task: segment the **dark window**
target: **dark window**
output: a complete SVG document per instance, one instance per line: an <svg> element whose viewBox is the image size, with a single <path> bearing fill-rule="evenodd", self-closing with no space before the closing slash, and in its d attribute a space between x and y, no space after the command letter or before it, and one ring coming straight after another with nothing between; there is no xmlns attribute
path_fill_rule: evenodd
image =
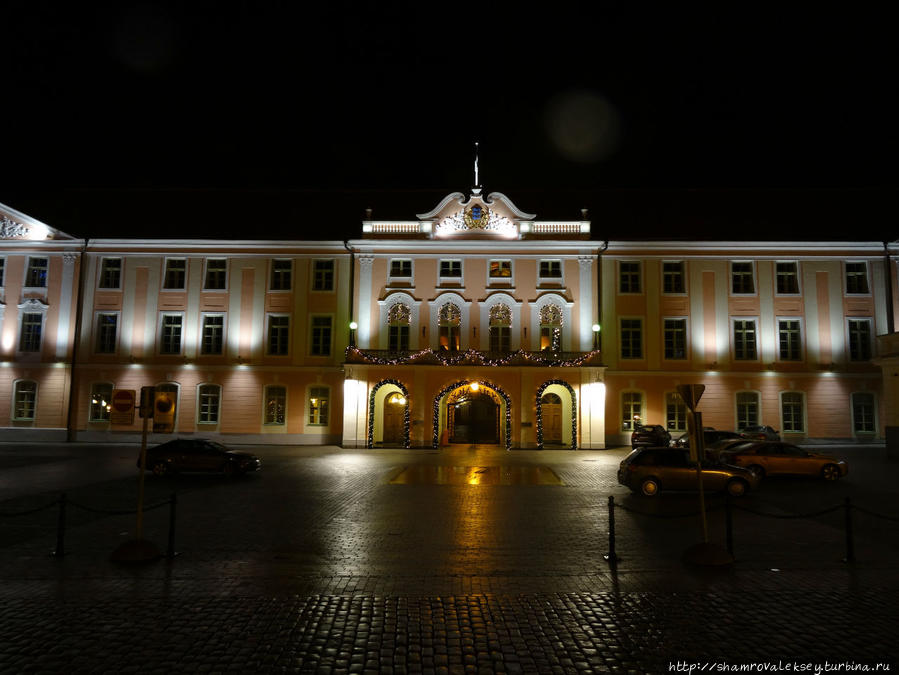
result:
<svg viewBox="0 0 899 675"><path fill-rule="evenodd" d="M216 355L223 353L223 345L224 315L208 315L203 317L203 321L201 354Z"/></svg>
<svg viewBox="0 0 899 675"><path fill-rule="evenodd" d="M668 430L686 430L686 406L682 397L678 393L670 392L666 394L666 422Z"/></svg>
<svg viewBox="0 0 899 675"><path fill-rule="evenodd" d="M853 425L855 433L876 433L875 409L874 394L865 392L852 393L853 421Z"/></svg>
<svg viewBox="0 0 899 675"><path fill-rule="evenodd" d="M99 287L106 289L118 289L121 285L122 260L119 258L103 258L102 263Z"/></svg>
<svg viewBox="0 0 899 675"><path fill-rule="evenodd" d="M742 430L752 426L758 425L759 395L754 392L740 392L736 394L737 417L737 429Z"/></svg>
<svg viewBox="0 0 899 675"><path fill-rule="evenodd" d="M40 258L30 257L28 263L25 281L25 286L31 288L45 288L47 285L47 281L49 262L47 258Z"/></svg>
<svg viewBox="0 0 899 675"><path fill-rule="evenodd" d="M391 260L390 275L391 277L406 278L411 278L412 274L412 261L404 259L396 259Z"/></svg>
<svg viewBox="0 0 899 675"><path fill-rule="evenodd" d="M97 318L96 352L100 354L110 354L115 353L116 348L117 328L117 314L105 313L100 313Z"/></svg>
<svg viewBox="0 0 899 675"><path fill-rule="evenodd" d="M217 385L206 384L199 387L199 412L198 423L214 424L219 422L219 412L221 393L221 388Z"/></svg>
<svg viewBox="0 0 899 675"><path fill-rule="evenodd" d="M314 387L310 389L309 410L309 424L314 425L328 425L329 401L329 389L326 387Z"/></svg>
<svg viewBox="0 0 899 675"><path fill-rule="evenodd" d="M166 268L164 280L164 289L184 289L186 278L186 259L170 259L166 261Z"/></svg>
<svg viewBox="0 0 899 675"><path fill-rule="evenodd" d="M755 320L734 320L734 358L737 360L754 360L757 358L756 325Z"/></svg>
<svg viewBox="0 0 899 675"><path fill-rule="evenodd" d="M182 322L182 316L173 314L164 314L162 321L162 330L160 348L160 354L179 354L181 350Z"/></svg>
<svg viewBox="0 0 899 675"><path fill-rule="evenodd" d="M268 354L273 355L287 355L289 352L289 317L283 315L279 316L269 316L268 346Z"/></svg>
<svg viewBox="0 0 899 675"><path fill-rule="evenodd" d="M664 319L664 357L667 359L686 359L686 319Z"/></svg>
<svg viewBox="0 0 899 675"><path fill-rule="evenodd" d="M642 320L638 319L621 319L621 357L624 359L638 359L642 358Z"/></svg>
<svg viewBox="0 0 899 675"><path fill-rule="evenodd" d="M329 356L331 353L332 318L328 316L316 316L312 318L312 328L311 355L318 356Z"/></svg>
<svg viewBox="0 0 899 675"><path fill-rule="evenodd" d="M269 386L265 388L265 412L264 423L270 425L285 425L286 398L286 388L282 386Z"/></svg>
<svg viewBox="0 0 899 675"><path fill-rule="evenodd" d="M33 381L23 381L16 382L14 396L14 419L19 420L33 420L35 416L37 383Z"/></svg>
<svg viewBox="0 0 899 675"><path fill-rule="evenodd" d="M334 260L315 260L313 264L313 290L318 291L331 291L334 287Z"/></svg>
<svg viewBox="0 0 899 675"><path fill-rule="evenodd" d="M91 386L91 397L89 409L89 420L93 422L98 422L109 421L110 417L112 394L113 388L112 384L106 383L96 383Z"/></svg>
<svg viewBox="0 0 899 675"><path fill-rule="evenodd" d="M865 294L869 293L869 289L867 273L867 263L863 262L856 262L852 263L846 262L846 292L849 294Z"/></svg>
<svg viewBox="0 0 899 675"><path fill-rule="evenodd" d="M41 348L43 314L39 313L25 313L22 318L20 341L20 351L25 352L39 352Z"/></svg>
<svg viewBox="0 0 899 675"><path fill-rule="evenodd" d="M460 260L440 260L440 277L445 278L462 278L462 264Z"/></svg>
<svg viewBox="0 0 899 675"><path fill-rule="evenodd" d="M779 340L779 352L781 360L788 360L797 361L801 359L800 324L799 320L781 320L778 322Z"/></svg>
<svg viewBox="0 0 899 675"><path fill-rule="evenodd" d="M270 286L270 290L291 290L292 286L292 260L277 259L272 261Z"/></svg>
<svg viewBox="0 0 899 675"><path fill-rule="evenodd" d="M685 292L685 275L683 262L663 262L663 292L669 294L681 294Z"/></svg>
<svg viewBox="0 0 899 675"><path fill-rule="evenodd" d="M802 393L796 392L787 392L782 394L782 411L783 415L782 424L782 429L786 432L804 432L803 397Z"/></svg>
<svg viewBox="0 0 899 675"><path fill-rule="evenodd" d="M733 262L731 266L732 280L732 294L751 294L755 292L753 266L751 262Z"/></svg>
<svg viewBox="0 0 899 675"><path fill-rule="evenodd" d="M5 259L0 257L0 287L4 287L5 269Z"/></svg>
<svg viewBox="0 0 899 675"><path fill-rule="evenodd" d="M778 262L776 265L776 285L778 294L799 294L798 271L798 265L794 262Z"/></svg>
<svg viewBox="0 0 899 675"><path fill-rule="evenodd" d="M208 259L206 262L206 272L204 289L209 290L222 290L226 288L227 274L227 259Z"/></svg>
<svg viewBox="0 0 899 675"><path fill-rule="evenodd" d="M619 263L619 293L641 293L640 262L631 262L623 261Z"/></svg>
<svg viewBox="0 0 899 675"><path fill-rule="evenodd" d="M560 279L562 276L561 260L541 260L539 264L539 276L542 278L549 278Z"/></svg>
<svg viewBox="0 0 899 675"><path fill-rule="evenodd" d="M870 360L872 355L871 338L871 322L865 318L861 320L849 320L848 324L849 336L850 361L866 361Z"/></svg>

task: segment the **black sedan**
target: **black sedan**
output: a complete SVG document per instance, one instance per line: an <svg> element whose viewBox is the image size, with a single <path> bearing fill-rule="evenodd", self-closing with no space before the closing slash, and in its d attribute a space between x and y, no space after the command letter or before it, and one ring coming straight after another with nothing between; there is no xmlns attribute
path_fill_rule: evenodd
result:
<svg viewBox="0 0 899 675"><path fill-rule="evenodd" d="M259 458L249 453L232 450L220 443L202 439L175 439L152 448L147 448L146 467L155 475L160 476L177 472L214 472L235 475L257 471L262 467ZM140 465L140 457L138 457L138 468Z"/></svg>

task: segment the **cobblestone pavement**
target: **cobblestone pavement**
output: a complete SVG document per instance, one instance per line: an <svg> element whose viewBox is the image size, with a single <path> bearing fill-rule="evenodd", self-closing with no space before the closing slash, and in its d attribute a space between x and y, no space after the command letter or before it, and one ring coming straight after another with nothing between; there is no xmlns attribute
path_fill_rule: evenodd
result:
<svg viewBox="0 0 899 675"><path fill-rule="evenodd" d="M134 516L97 512L134 509L134 449L86 448L91 466L103 465L95 480L77 472L84 460L42 448L0 449L0 466L16 488L0 494L0 672L224 672L517 673L686 672L690 663L713 673L727 666L783 667L891 664L895 673L899 622L899 523L853 512L855 563L847 565L843 509L803 519L783 517L822 511L847 497L877 513L899 511L889 476L898 467L876 450L857 451L848 480L835 485L811 481L769 481L740 505L778 518L737 510L734 522L735 565L723 568L690 568L681 561L682 552L701 537L695 495L664 495L655 501L636 497L617 485L615 470L625 451L499 451L484 449L429 451L345 451L329 448L259 448L264 471L242 480L190 475L147 481L147 504L163 503L177 489L176 558L133 567L110 563L109 552L133 534ZM25 516L7 515L51 504L63 488L69 500L64 558L47 556L56 545L57 506ZM169 526L168 505L146 512L145 535L165 549ZM720 496L710 495L709 538L724 543L724 514ZM617 568L607 565L610 495L615 497ZM529 476L545 475L550 469L563 485L529 484ZM414 484L390 483L411 466ZM448 472L455 484L434 484Z"/></svg>

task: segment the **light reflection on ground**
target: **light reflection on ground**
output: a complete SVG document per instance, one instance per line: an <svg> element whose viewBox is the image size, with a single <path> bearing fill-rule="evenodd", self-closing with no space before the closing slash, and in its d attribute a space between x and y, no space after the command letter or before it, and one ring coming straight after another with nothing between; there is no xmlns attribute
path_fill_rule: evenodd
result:
<svg viewBox="0 0 899 675"><path fill-rule="evenodd" d="M543 466L441 466L419 465L404 467L388 484L422 485L563 485L561 478L550 468Z"/></svg>

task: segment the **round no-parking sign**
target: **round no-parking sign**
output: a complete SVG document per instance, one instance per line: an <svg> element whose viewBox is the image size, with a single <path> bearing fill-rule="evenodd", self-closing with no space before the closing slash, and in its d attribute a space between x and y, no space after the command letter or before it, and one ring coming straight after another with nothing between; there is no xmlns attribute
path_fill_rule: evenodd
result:
<svg viewBox="0 0 899 675"><path fill-rule="evenodd" d="M111 424L128 425L133 424L136 393L134 390L128 390L116 389L113 393L111 402L110 419Z"/></svg>

